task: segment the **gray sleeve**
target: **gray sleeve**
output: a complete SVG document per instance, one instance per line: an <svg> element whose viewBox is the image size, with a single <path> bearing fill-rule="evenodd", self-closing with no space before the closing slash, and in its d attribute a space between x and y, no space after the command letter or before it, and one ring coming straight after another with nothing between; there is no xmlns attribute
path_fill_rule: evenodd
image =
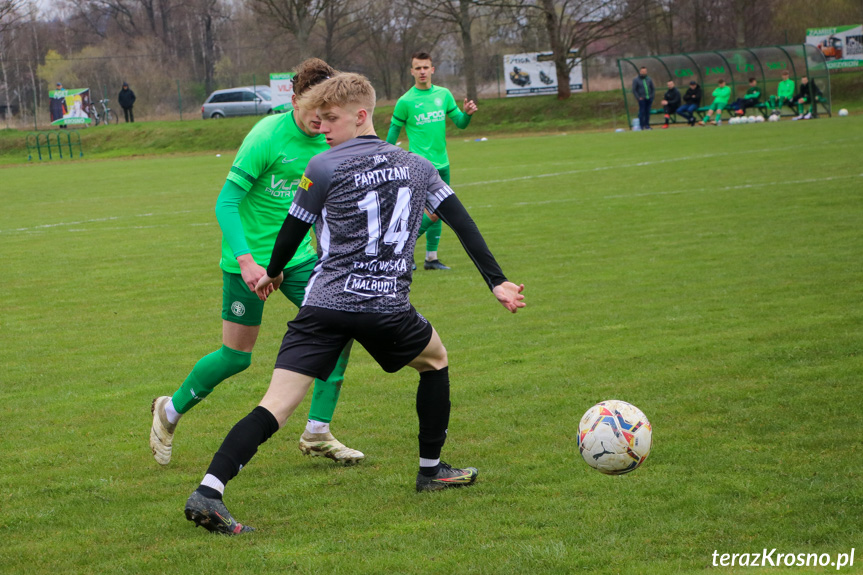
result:
<svg viewBox="0 0 863 575"><path fill-rule="evenodd" d="M329 168L328 155L320 154L312 158L307 166L289 210L289 214L309 224L314 224L322 212L333 171Z"/></svg>
<svg viewBox="0 0 863 575"><path fill-rule="evenodd" d="M438 172L430 162L426 161L428 172L428 183L426 191L426 208L432 213L436 212L441 203L448 197L454 193L452 189L443 182Z"/></svg>

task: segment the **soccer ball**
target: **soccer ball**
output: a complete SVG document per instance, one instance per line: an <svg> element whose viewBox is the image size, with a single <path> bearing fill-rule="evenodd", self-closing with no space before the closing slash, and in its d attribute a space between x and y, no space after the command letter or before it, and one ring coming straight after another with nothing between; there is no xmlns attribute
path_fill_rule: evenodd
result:
<svg viewBox="0 0 863 575"><path fill-rule="evenodd" d="M751 115L747 117L747 123L753 123L757 122L756 117Z"/></svg>
<svg viewBox="0 0 863 575"><path fill-rule="evenodd" d="M649 454L652 443L652 428L644 413L632 404L618 400L607 400L599 403L590 408L581 419L578 429L578 445L580 453L588 465L605 474L618 475L633 471L642 464Z"/></svg>
<svg viewBox="0 0 863 575"><path fill-rule="evenodd" d="M739 123L739 118L735 117L732 117L729 121L729 125L735 125Z"/></svg>
<svg viewBox="0 0 863 575"><path fill-rule="evenodd" d="M773 122L777 122L780 120L780 116L777 114L772 114L768 119L768 121Z"/></svg>
<svg viewBox="0 0 863 575"><path fill-rule="evenodd" d="M761 123L765 121L763 116L755 116L756 120L756 123Z"/></svg>
<svg viewBox="0 0 863 575"><path fill-rule="evenodd" d="M849 113L847 109L844 108L839 110L838 115L843 117L848 115L848 113Z"/></svg>

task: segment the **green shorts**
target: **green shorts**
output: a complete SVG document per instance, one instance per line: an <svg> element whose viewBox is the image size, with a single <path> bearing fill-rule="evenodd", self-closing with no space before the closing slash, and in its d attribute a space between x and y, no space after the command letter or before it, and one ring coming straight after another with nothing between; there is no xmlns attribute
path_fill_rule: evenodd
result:
<svg viewBox="0 0 863 575"><path fill-rule="evenodd" d="M444 167L437 170L442 180L448 185L450 184L450 166L448 165Z"/></svg>
<svg viewBox="0 0 863 575"><path fill-rule="evenodd" d="M222 319L234 323L251 326L259 326L262 322L262 316L265 302L260 300L256 294L250 290L243 280L241 275L223 271L223 292ZM285 296L290 301L299 308L305 296L305 290L316 262L314 258L295 266L284 270L284 279L279 289Z"/></svg>

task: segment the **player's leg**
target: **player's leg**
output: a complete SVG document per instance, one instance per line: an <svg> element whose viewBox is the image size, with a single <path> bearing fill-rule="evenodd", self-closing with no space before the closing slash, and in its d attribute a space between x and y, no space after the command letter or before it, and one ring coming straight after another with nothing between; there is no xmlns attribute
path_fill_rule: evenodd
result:
<svg viewBox="0 0 863 575"><path fill-rule="evenodd" d="M261 445L280 429L303 399L314 378L294 372L276 368L269 387L259 405L233 427L214 456L200 485L187 500L184 511L187 519L208 530L232 535L254 530L237 522L228 511L222 500L227 483L237 475L241 469L249 463Z"/></svg>
<svg viewBox="0 0 863 575"><path fill-rule="evenodd" d="M362 452L344 445L334 437L330 429L330 425L339 397L352 345L352 340L343 349L335 368L330 376L325 380L315 379L313 395L306 427L299 441L299 449L304 455L323 456L345 465L352 465L366 458Z"/></svg>
<svg viewBox="0 0 863 575"><path fill-rule="evenodd" d="M299 448L305 455L324 456L346 465L357 463L366 457L362 452L348 447L337 440L330 431L330 424L338 402L351 350L351 342L342 351L336 366L327 380L315 380L310 410L306 428L299 441ZM284 280L279 289L287 298L299 308L302 304L307 283L317 261L311 260L284 271Z"/></svg>
<svg viewBox="0 0 863 575"><path fill-rule="evenodd" d="M450 413L450 388L447 353L436 331L432 328L432 335L428 344L421 354L408 364L419 372L419 382L416 398L416 406L419 422L419 440L420 466L416 482L416 491L432 491L472 484L477 478L478 470L472 467L462 468L454 468L441 460L441 452L447 436Z"/></svg>
<svg viewBox="0 0 863 575"><path fill-rule="evenodd" d="M426 233L426 254L424 264L424 270L449 270L450 268L442 263L439 259L437 254L443 229L441 220L429 218L428 214L424 214L422 223L420 229L420 233ZM449 186L450 180L450 171L449 166L446 166L437 170L442 180Z"/></svg>
<svg viewBox="0 0 863 575"><path fill-rule="evenodd" d="M420 376L416 399L416 408L419 420L419 436L420 468L417 476L416 487L418 491L436 490L474 483L478 473L475 468L455 469L440 460L441 453L447 434L450 412L450 390L447 353L436 331L424 317L411 307L409 311L398 314L381 314L372 324L364 323L354 335L385 371L392 373L410 365L419 372Z"/></svg>
<svg viewBox="0 0 863 575"><path fill-rule="evenodd" d="M223 273L223 325L222 346L199 360L177 390L170 396L161 396L153 400L151 411L153 416L150 437L150 447L157 462L166 466L171 460L173 436L180 418L205 398L223 381L251 366L252 351L259 333L264 304L248 288L239 274Z"/></svg>
<svg viewBox="0 0 863 575"><path fill-rule="evenodd" d="M253 457L261 445L280 429L302 400L315 378L311 374L328 377L349 338L333 329L329 311L316 308L302 308L294 320L290 322L279 352L268 391L257 407L234 426L215 455L200 485L187 501L185 509L186 519L209 530L229 534L237 534L250 530L233 519L222 501L225 487Z"/></svg>

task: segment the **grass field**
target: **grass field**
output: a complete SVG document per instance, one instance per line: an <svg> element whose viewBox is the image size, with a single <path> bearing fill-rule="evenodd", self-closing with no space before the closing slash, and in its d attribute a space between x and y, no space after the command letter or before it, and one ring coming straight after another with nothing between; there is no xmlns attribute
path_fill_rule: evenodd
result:
<svg viewBox="0 0 863 575"><path fill-rule="evenodd" d="M365 463L350 469L302 456L296 448L308 401L228 488L225 499L235 516L259 530L239 539L213 536L185 521L181 510L229 428L254 406L265 390L285 324L295 311L285 300L270 302L251 368L228 382L181 421L170 466L160 469L149 452L150 400L173 391L198 358L220 346L219 231L212 208L232 158L212 155L57 163L0 168L3 312L0 316L0 529L0 571L11 573L234 573L769 573L777 568L713 567L713 553L827 553L832 559L863 545L863 392L863 193L863 116L842 119L630 133L599 133L450 142L454 184L511 280L525 283L528 307L512 317L496 303L450 232L443 240L441 257L453 271L416 273L412 302L440 331L451 360L453 413L445 460L481 469L475 487L434 494L416 494L415 373L384 374L362 349L355 349L333 428L338 438L368 454ZM586 467L576 449L578 418L591 404L611 397L633 402L647 414L654 428L654 450L643 467L628 476L606 477ZM827 567L780 567L779 572L835 573ZM863 572L863 549L857 549L855 565L841 572Z"/></svg>

